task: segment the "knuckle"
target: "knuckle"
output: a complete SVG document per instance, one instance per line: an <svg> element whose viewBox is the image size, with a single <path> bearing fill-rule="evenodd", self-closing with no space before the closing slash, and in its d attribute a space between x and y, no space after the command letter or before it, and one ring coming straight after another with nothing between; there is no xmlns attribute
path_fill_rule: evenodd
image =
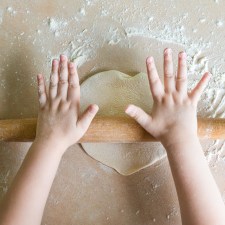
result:
<svg viewBox="0 0 225 225"><path fill-rule="evenodd" d="M182 76L176 78L177 81L180 82L186 82L187 80L186 76L182 75Z"/></svg>
<svg viewBox="0 0 225 225"><path fill-rule="evenodd" d="M57 84L53 84L51 83L49 88L51 89L55 89L57 86Z"/></svg>
<svg viewBox="0 0 225 225"><path fill-rule="evenodd" d="M169 72L165 72L165 74L164 74L166 78L171 79L169 78L174 78L174 75L173 74Z"/></svg>
<svg viewBox="0 0 225 225"><path fill-rule="evenodd" d="M40 86L44 85L44 84L43 80L39 80L38 82L38 86Z"/></svg>
<svg viewBox="0 0 225 225"><path fill-rule="evenodd" d="M41 101L40 102L39 110L42 112L44 112L48 110L48 108L47 104L46 104Z"/></svg>
<svg viewBox="0 0 225 225"><path fill-rule="evenodd" d="M152 93L152 95L154 99L155 104L163 102L162 101L162 96L154 93Z"/></svg>
<svg viewBox="0 0 225 225"><path fill-rule="evenodd" d="M151 80L151 82L154 86L159 83L160 80L158 80L160 79L156 77L152 77Z"/></svg>
<svg viewBox="0 0 225 225"><path fill-rule="evenodd" d="M50 100L49 104L49 108L52 109L56 109L59 103L59 99L57 97L55 98Z"/></svg>
<svg viewBox="0 0 225 225"><path fill-rule="evenodd" d="M63 85L67 84L68 86L68 80L64 79L60 79L59 83L61 84L59 85Z"/></svg>
<svg viewBox="0 0 225 225"><path fill-rule="evenodd" d="M58 84L59 83L51 80L50 83L50 89L56 88Z"/></svg>
<svg viewBox="0 0 225 225"><path fill-rule="evenodd" d="M67 67L66 63L62 63L60 67L61 70L66 70L67 68Z"/></svg>
<svg viewBox="0 0 225 225"><path fill-rule="evenodd" d="M44 95L45 93L45 91L43 89L39 89L38 92L40 96Z"/></svg>
<svg viewBox="0 0 225 225"><path fill-rule="evenodd" d="M78 83L74 82L69 82L69 87L74 89L79 88L80 85Z"/></svg>
<svg viewBox="0 0 225 225"><path fill-rule="evenodd" d="M50 77L50 82L56 82L58 79L58 74L56 73L52 73Z"/></svg>

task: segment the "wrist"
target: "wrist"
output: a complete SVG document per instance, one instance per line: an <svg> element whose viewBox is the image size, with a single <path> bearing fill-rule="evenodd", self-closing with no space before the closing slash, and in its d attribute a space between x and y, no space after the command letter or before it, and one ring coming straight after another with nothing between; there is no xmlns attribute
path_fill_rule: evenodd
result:
<svg viewBox="0 0 225 225"><path fill-rule="evenodd" d="M161 142L164 147L167 150L165 151L170 151L170 149L174 149L178 147L176 146L183 146L188 145L193 142L199 142L199 139L196 133L189 132L185 132L183 133L179 133L175 135L173 135L173 134L164 138L162 138Z"/></svg>
<svg viewBox="0 0 225 225"><path fill-rule="evenodd" d="M38 147L39 150L45 151L53 154L62 157L65 152L67 148L63 143L63 142L58 141L50 139L46 139L36 138L35 139L32 145Z"/></svg>

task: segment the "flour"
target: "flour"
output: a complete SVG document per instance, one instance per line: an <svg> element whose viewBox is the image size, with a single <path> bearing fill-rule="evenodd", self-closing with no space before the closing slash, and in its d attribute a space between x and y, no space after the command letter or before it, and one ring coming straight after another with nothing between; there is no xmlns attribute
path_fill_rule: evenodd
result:
<svg viewBox="0 0 225 225"><path fill-rule="evenodd" d="M0 11L0 26L2 24L3 20L3 12L4 12L1 8Z"/></svg>
<svg viewBox="0 0 225 225"><path fill-rule="evenodd" d="M7 12L11 14L9 15L16 15L17 11L13 9L14 8L10 6L8 7L7 8Z"/></svg>
<svg viewBox="0 0 225 225"><path fill-rule="evenodd" d="M201 56L201 59L197 59L200 53L204 55L202 51L211 48L211 42L205 42L202 40L192 40L186 36L186 28L182 23L189 18L189 13L186 12L177 17L173 17L171 22L165 22L163 27L161 29L157 24L154 15L148 15L144 8L140 8L134 3L129 9L124 7L121 11L121 14L115 14L113 10L114 4L103 1L101 3L101 10L95 12L99 19L94 20L92 27L88 29L83 29L86 31L84 32L77 33L76 38L70 41L69 45L63 52L68 55L69 58L76 62L81 66L87 62L95 58L97 50L105 44L112 45L117 45L123 48L132 48L133 37L143 37L149 39L149 40L154 39L160 42L177 44L182 46L188 55L188 62L190 62L189 69L190 73L200 75L209 68L207 56ZM63 35L59 31L63 28L65 23L68 24L74 20L78 22L82 21L81 16L85 16L92 7L98 1L85 1L84 3L75 16L64 21L58 18L49 18L49 25L50 29L57 37ZM111 18L114 21L120 24L117 26L104 26L104 22L100 30L100 35L97 34L99 29L98 24L101 24L100 17ZM147 19L147 23L138 24L137 26L128 26L128 20L133 14L139 18L139 20L143 20ZM201 18L200 23L204 22L207 18ZM96 42L96 35L98 35L98 42ZM193 32L197 32L197 29L193 29ZM49 56L50 60L53 57Z"/></svg>
<svg viewBox="0 0 225 225"><path fill-rule="evenodd" d="M220 42L219 37L216 45L211 40L224 26L224 17L219 15L212 19L201 11L201 7L198 7L199 17L196 17L196 23L190 26L188 23L193 16L191 11L176 12L167 20L160 21L160 17L166 15L168 10L172 10L175 5L171 8L166 10L162 13L151 10L151 8L157 8L157 2L152 2L146 7L142 7L140 3L136 1L132 1L128 8L125 3L118 4L110 1L84 0L71 17L52 15L40 22L40 26L36 27L33 36L28 34L22 30L17 35L17 40L21 40L26 37L37 49L40 45L40 53L46 54L48 62L47 66L49 67L51 60L58 57L61 53L66 54L70 60L75 61L79 68L92 61L97 58L97 52L104 46L121 48L121 51L129 49L134 49L139 44L137 40L145 40L150 43L155 39L158 43L157 47L163 44L169 45L173 44L181 46L183 50L187 52L188 70L189 77L188 82L188 89L193 89L204 72L209 71L213 74L210 82L201 99L201 103L198 107L199 116L225 118L225 94L224 90L225 84L225 72L221 65L224 64L223 57L218 55L213 55L210 49L220 48ZM54 52L46 46L42 45L43 37L48 37L50 32L60 48ZM213 36L205 37L200 35L202 27L208 25L210 22L213 26L209 33ZM15 17L20 11L12 5L5 8L5 13ZM85 19L93 10L96 5L94 18L92 23L86 27ZM89 71L93 72L102 69L102 64L98 61ZM24 7L23 14L29 16L32 12ZM6 83L6 79L2 78L0 86L5 88ZM3 21L3 10L0 10L0 25ZM214 0L211 4L218 5L222 1ZM36 86L36 80L33 78L32 86ZM114 9L119 7L119 13ZM147 44L145 49L150 49ZM78 29L78 25L83 28Z"/></svg>
<svg viewBox="0 0 225 225"><path fill-rule="evenodd" d="M85 8L81 8L79 11L79 13L83 16L87 15L86 14Z"/></svg>
<svg viewBox="0 0 225 225"><path fill-rule="evenodd" d="M224 24L225 23L221 20L217 20L216 23L217 27L222 27Z"/></svg>
<svg viewBox="0 0 225 225"><path fill-rule="evenodd" d="M176 1L129 1L129 7L126 1L115 1L83 0L63 5L58 2L48 8L49 15L43 10L38 12L33 4L41 5L41 2L27 2L27 6L23 1L4 2L10 6L9 10L5 5L0 21L0 27L2 28L1 37L9 43L8 47L3 46L1 58L2 65L0 71L1 106L8 105L15 111L27 107L35 107L34 98L29 95L27 101L22 98L24 92L36 94L36 72L43 72L48 78L52 58L59 58L59 54L63 53L78 64L81 80L97 72L114 69L133 75L139 72L145 72L144 58L149 54L157 58L157 68L162 70L162 51L164 47L170 47L175 45L174 53L184 49L188 55L188 85L189 89L194 87L204 72L208 70L213 74L210 82L201 99L198 109L199 116L215 118L225 118L225 97L224 48L223 44L225 16L222 11L224 5L222 0L210 0L200 5L200 1L193 1L189 8L184 0L185 7L179 7L184 2ZM169 192L169 196L160 194L167 190L172 179L166 180L169 171L162 173L152 181L152 169L157 173L165 166L167 166L166 159L161 161L161 168L153 166L150 170L143 171L128 178L123 178L110 168L98 162L93 162L88 166L90 159L77 169L72 161L65 160L64 165L59 172L59 178L53 191L54 195L49 197L51 202L48 207L60 212L61 206L66 200L71 212L62 212L65 218L71 218L64 223L79 223L77 218L84 222L89 219L82 217L95 209L90 215L90 220L97 224L95 213L104 221L108 220L112 222L119 221L124 224L148 224L180 224L180 221L175 221L178 216L174 216L172 207L167 207L175 197ZM224 146L222 141L211 141L203 145L208 163L214 171L221 166L225 165ZM0 172L0 188L5 193L13 176L10 172L9 180L5 179L8 168ZM122 186L117 185L113 194L105 183L109 182L112 178L116 178L116 182ZM27 51L28 59L19 58L24 44L28 47ZM150 171L149 182L136 184ZM128 61L129 57L133 59L133 63L126 67L120 66ZM29 112L17 112L12 115L30 116ZM125 56L124 51L129 54L121 60L116 61L116 57ZM102 190L102 197L96 194L97 188ZM8 155L4 166L10 166ZM96 206L90 203L100 200L100 204ZM7 115L8 106L0 115ZM112 206L112 210L104 211L108 205ZM122 196L118 202L113 198L117 196ZM218 9L219 13L213 13L213 7ZM108 57L99 59L99 55L107 55ZM153 212L149 214L147 208L153 208ZM82 177L82 179L76 179L75 173ZM71 185L69 189L64 189L67 183ZM19 73L14 75L13 67ZM16 26L16 20L20 22L20 26ZM78 181L78 185L74 187L74 181ZM222 188L223 196L225 201L224 187ZM65 198L68 194L70 198L70 202ZM218 184L222 187L223 183L219 180ZM157 209L156 202L162 206ZM72 14L68 5L73 7ZM108 200L109 204L105 203L104 197ZM72 179L65 179L65 174ZM218 182L219 173L215 176ZM129 200L121 201L123 197ZM21 102L18 107L16 101ZM118 213L122 216L118 220ZM105 212L100 215L101 209ZM143 7L143 2L148 3ZM135 64L143 64L139 67ZM210 134L210 128L206 133ZM160 180L165 180L162 184ZM137 196L138 201L134 201ZM160 216L156 212L161 212ZM148 222L143 221L148 218ZM86 187L90 186L92 190ZM16 169L11 172L15 173ZM7 183L3 182L4 178Z"/></svg>
<svg viewBox="0 0 225 225"><path fill-rule="evenodd" d="M48 20L48 24L51 32L53 32L56 37L60 35L60 33L61 29L62 29L69 24L67 23L69 22L62 20L57 19L59 18L49 18Z"/></svg>
<svg viewBox="0 0 225 225"><path fill-rule="evenodd" d="M177 209L176 209L174 206L166 216L167 220L170 220L172 217L177 216L179 215L177 214L179 214Z"/></svg>
<svg viewBox="0 0 225 225"><path fill-rule="evenodd" d="M225 164L225 141L223 140L216 140L211 143L204 145L205 153L206 158L208 162L211 167L216 167L217 163L223 161Z"/></svg>
<svg viewBox="0 0 225 225"><path fill-rule="evenodd" d="M3 191L1 192L6 193L8 190L8 178L10 174L10 170L8 170L6 174L4 174L0 173L0 191Z"/></svg>
<svg viewBox="0 0 225 225"><path fill-rule="evenodd" d="M199 20L200 23L205 23L206 22L206 18L202 18L200 19Z"/></svg>

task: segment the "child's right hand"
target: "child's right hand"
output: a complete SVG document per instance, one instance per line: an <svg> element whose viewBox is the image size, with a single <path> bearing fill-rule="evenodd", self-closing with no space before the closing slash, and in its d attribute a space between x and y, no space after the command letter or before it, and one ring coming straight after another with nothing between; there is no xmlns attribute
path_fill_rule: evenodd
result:
<svg viewBox="0 0 225 225"><path fill-rule="evenodd" d="M186 54L183 52L179 53L178 60L178 69L176 77L173 68L172 53L172 49L165 49L164 54L164 89L159 77L155 65L153 57L147 58L146 62L149 82L151 91L154 101L153 107L151 115L148 114L138 107L133 105L129 105L126 110L127 114L135 119L141 126L158 140L166 147L178 143L187 141L187 135L197 136L197 104L203 91L207 84L210 78L210 73L205 73L202 78L193 90L189 94L187 91L187 77Z"/></svg>

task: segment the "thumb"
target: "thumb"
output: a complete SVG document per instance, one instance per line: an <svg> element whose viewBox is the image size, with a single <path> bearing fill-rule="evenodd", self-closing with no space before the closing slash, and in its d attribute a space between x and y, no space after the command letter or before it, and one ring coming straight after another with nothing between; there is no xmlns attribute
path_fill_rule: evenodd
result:
<svg viewBox="0 0 225 225"><path fill-rule="evenodd" d="M77 123L77 126L80 131L84 134L86 132L90 125L93 119L97 113L99 109L100 108L96 105L90 105L81 116Z"/></svg>
<svg viewBox="0 0 225 225"><path fill-rule="evenodd" d="M128 105L128 106L125 111L130 117L134 118L137 122L138 123L147 131L150 132L150 126L149 126L152 121L152 117L149 115L143 110L141 108L134 105Z"/></svg>
<svg viewBox="0 0 225 225"><path fill-rule="evenodd" d="M206 72L196 86L192 91L190 94L190 96L197 106L197 104L202 94L208 83L210 79L211 75L210 73Z"/></svg>

